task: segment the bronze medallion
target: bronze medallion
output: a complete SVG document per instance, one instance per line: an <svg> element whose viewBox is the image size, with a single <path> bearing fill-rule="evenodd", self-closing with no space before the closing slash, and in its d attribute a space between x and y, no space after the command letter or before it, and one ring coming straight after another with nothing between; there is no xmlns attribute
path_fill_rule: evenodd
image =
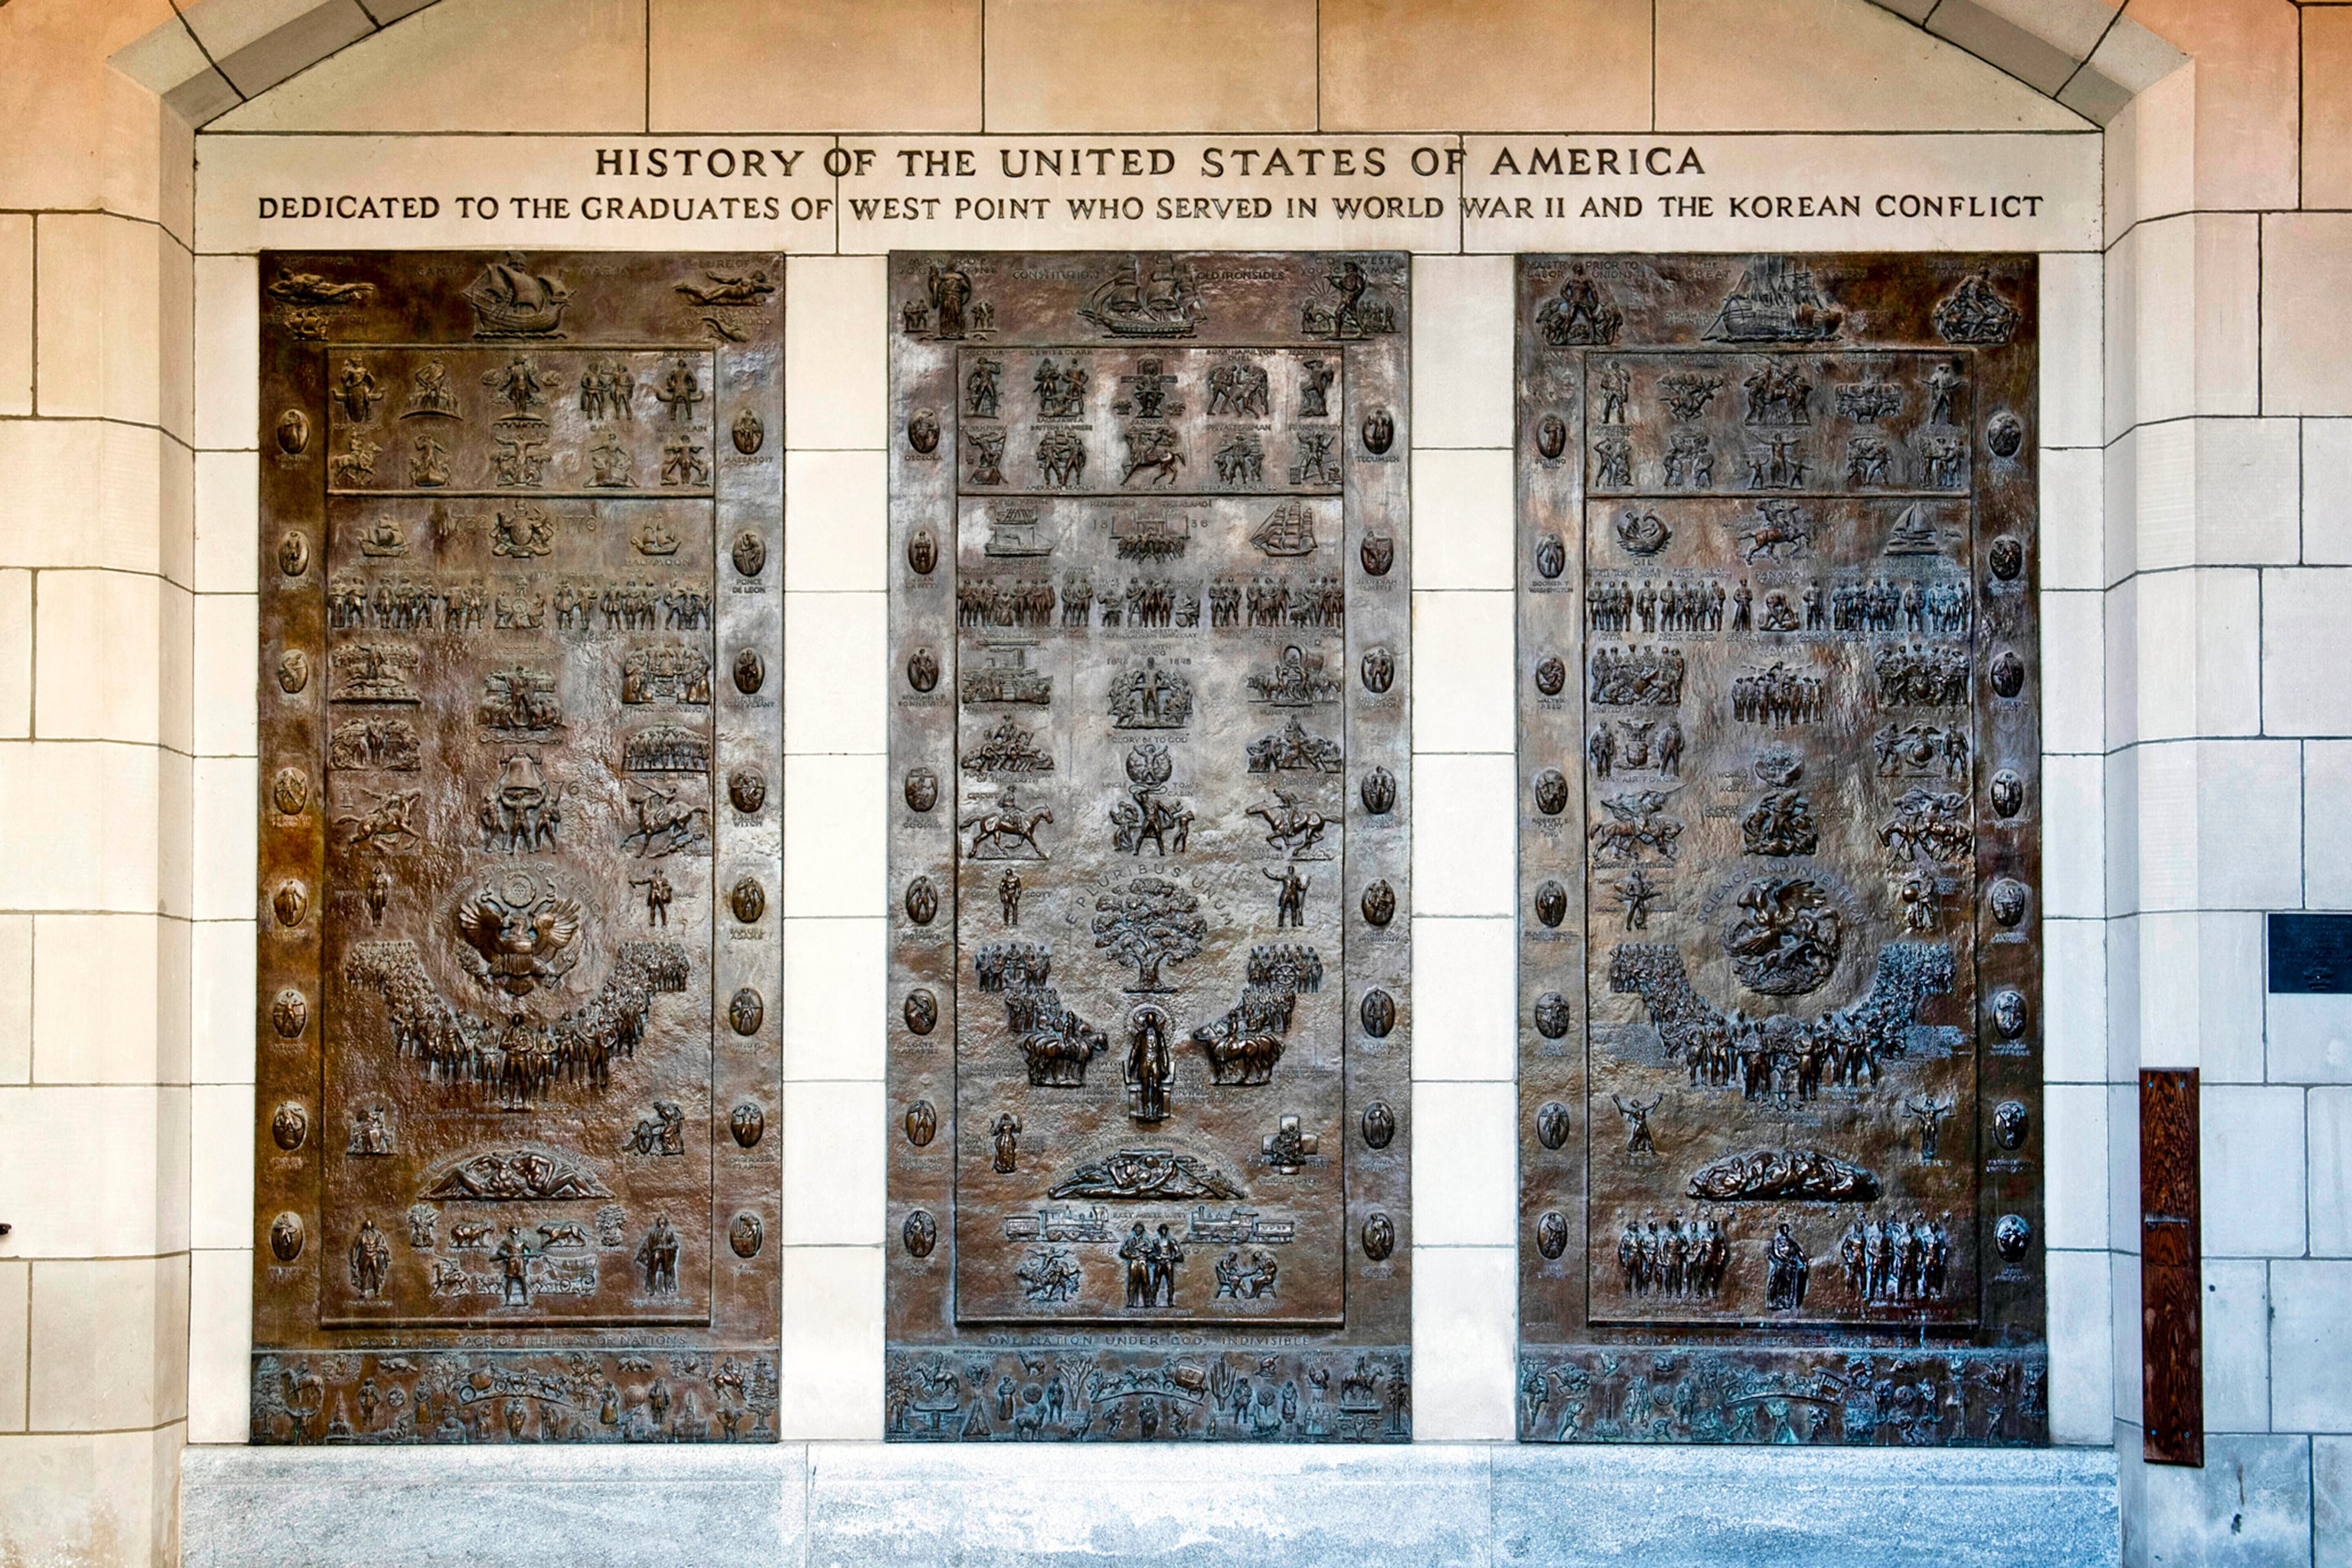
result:
<svg viewBox="0 0 2352 1568"><path fill-rule="evenodd" d="M1528 791L1519 821L1522 1146L1520 1435L1525 1440L2018 1445L2049 1438L2040 1219L2037 826L2026 805L2038 764L2035 445L2035 263L2031 256L1520 257L1518 264L1519 646L1543 651L1518 719Z"/></svg>
<svg viewBox="0 0 2352 1568"><path fill-rule="evenodd" d="M888 1266L889 1376L933 1391L892 1409L889 1438L1144 1438L1223 1434L1199 1401L1143 1392L1249 1377L1300 1394L1250 1419L1257 1437L1401 1441L1409 1434L1409 1258L1395 1237L1407 1211L1410 1152L1391 1108L1411 1092L1409 828L1398 785L1410 759L1409 268L1401 255L898 255L891 259L892 532L891 687L893 952L890 1080L906 1130L890 1171L901 1242ZM1083 1358L1131 1394L1087 1393L1057 1408L1000 1408L998 1381L1066 1378Z"/></svg>
<svg viewBox="0 0 2352 1568"><path fill-rule="evenodd" d="M745 529L737 534L730 554L732 563L739 575L747 578L757 578L763 573L767 554L765 541L757 529Z"/></svg>
<svg viewBox="0 0 2352 1568"><path fill-rule="evenodd" d="M269 1140L257 1166L252 1440L269 1443L773 1440L781 1277L760 1217L782 1170L761 1109L778 1094L781 1048L758 998L782 980L776 944L754 931L782 868L761 810L782 743L767 661L781 658L782 598L760 581L782 521L782 259L777 257L386 252L263 256L262 395L276 437L262 471L261 661L275 688L262 722L259 994L267 1024L257 1086Z"/></svg>

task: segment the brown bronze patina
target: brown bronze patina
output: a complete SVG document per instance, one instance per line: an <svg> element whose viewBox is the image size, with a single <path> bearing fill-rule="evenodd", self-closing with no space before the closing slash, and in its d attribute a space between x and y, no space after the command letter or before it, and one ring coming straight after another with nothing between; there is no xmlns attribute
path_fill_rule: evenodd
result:
<svg viewBox="0 0 2352 1568"><path fill-rule="evenodd" d="M1528 1440L2017 1444L2048 1440L2042 1184L2035 267L2031 256L1523 256L1517 268L1520 764L1521 1436Z"/></svg>
<svg viewBox="0 0 2352 1568"><path fill-rule="evenodd" d="M780 878L778 665L782 618L782 259L772 256L510 255L418 252L262 257L259 912L253 1438L281 1443L773 1439L778 1381L777 1135L777 922L760 918Z"/></svg>
<svg viewBox="0 0 2352 1568"><path fill-rule="evenodd" d="M1409 1433L1409 1279L1410 929L1408 408L1409 266L1402 255L899 255L891 259L891 1109L887 1433L894 1438L1402 1440Z"/></svg>

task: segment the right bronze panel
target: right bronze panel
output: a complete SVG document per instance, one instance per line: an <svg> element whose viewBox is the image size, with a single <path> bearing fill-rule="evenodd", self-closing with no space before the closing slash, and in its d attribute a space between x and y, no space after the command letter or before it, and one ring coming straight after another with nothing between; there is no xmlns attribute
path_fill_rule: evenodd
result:
<svg viewBox="0 0 2352 1568"><path fill-rule="evenodd" d="M1520 258L1517 278L1520 922L1521 1436L1524 1440L2008 1445L2048 1440L2042 1189L2035 259L2028 255L1618 256Z"/></svg>

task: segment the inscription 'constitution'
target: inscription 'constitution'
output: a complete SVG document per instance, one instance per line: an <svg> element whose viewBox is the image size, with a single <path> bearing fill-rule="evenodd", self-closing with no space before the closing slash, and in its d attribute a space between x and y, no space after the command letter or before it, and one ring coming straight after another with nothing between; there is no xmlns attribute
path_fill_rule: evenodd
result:
<svg viewBox="0 0 2352 1568"><path fill-rule="evenodd" d="M2035 273L2030 256L1522 256L1518 268L1521 1247L1520 1434L1526 1440L2017 1444L2048 1439L2041 1192Z"/></svg>
<svg viewBox="0 0 2352 1568"><path fill-rule="evenodd" d="M886 1432L893 1438L1402 1440L1409 1435L1408 1129L1411 1019L1407 752L1411 659L1407 479L1409 268L1402 255L898 254L891 259L891 1234Z"/></svg>
<svg viewBox="0 0 2352 1568"><path fill-rule="evenodd" d="M251 1436L265 1443L774 1440L779 1352L777 1029L767 1006L782 973L768 899L780 883L779 721L769 672L781 658L782 338L781 257L380 252L262 256L260 986Z"/></svg>

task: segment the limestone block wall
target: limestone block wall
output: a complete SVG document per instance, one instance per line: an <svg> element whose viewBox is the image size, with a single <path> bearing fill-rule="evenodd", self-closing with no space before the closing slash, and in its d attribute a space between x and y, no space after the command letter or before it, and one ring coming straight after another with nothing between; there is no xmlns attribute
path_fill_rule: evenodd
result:
<svg viewBox="0 0 2352 1568"><path fill-rule="evenodd" d="M2352 1004L2263 995L2260 910L2352 906L2352 7L2250 0L0 0L0 1217L17 1226L0 1245L0 1548L78 1563L169 1560L178 1446L244 1438L250 1229L256 262L194 232L191 192L209 147L276 133L1561 131L2105 133L2105 250L2044 257L2045 919L2053 1426L2062 1440L2122 1449L2131 1560L2352 1563L2352 1380L2340 1352L2352 1276ZM883 258L796 256L788 272L784 1340L786 1436L828 1441L879 1433L882 1294ZM1414 1100L1416 1436L1426 1442L1509 1439L1513 1374L1509 258L1426 253L1415 269L1416 993L1424 1004ZM2199 1065L2205 1078L2208 1469L2139 1468L2135 1080L2139 1066Z"/></svg>
<svg viewBox="0 0 2352 1568"><path fill-rule="evenodd" d="M2352 279L2352 186L2342 149L2352 97L2352 10L2166 4L2130 10L2192 57L2109 121L2104 477L2107 525L2097 574L2105 618L2108 1046L2116 1322L2137 1321L2135 1072L2138 1067L2198 1067L2202 1090L2207 1466L2201 1472L2138 1466L2137 1341L2119 1334L2115 1384L2129 1561L2352 1562L2347 1489L2352 1390L2340 1348L2352 1323L2344 1201L2352 1185L2345 1113L2352 1071L2352 1000L2266 994L2263 910L2351 906L2344 740L2352 714L2342 677L2352 651L2352 576L2345 573L2352 386L2340 304Z"/></svg>
<svg viewBox="0 0 2352 1568"><path fill-rule="evenodd" d="M150 1562L169 1549L185 1407L188 1314L192 755L192 143L189 125L105 61L173 15L164 0L99 6L19 5L0 16L0 1218L15 1226L0 1249L0 1552L37 1542L61 1561Z"/></svg>

